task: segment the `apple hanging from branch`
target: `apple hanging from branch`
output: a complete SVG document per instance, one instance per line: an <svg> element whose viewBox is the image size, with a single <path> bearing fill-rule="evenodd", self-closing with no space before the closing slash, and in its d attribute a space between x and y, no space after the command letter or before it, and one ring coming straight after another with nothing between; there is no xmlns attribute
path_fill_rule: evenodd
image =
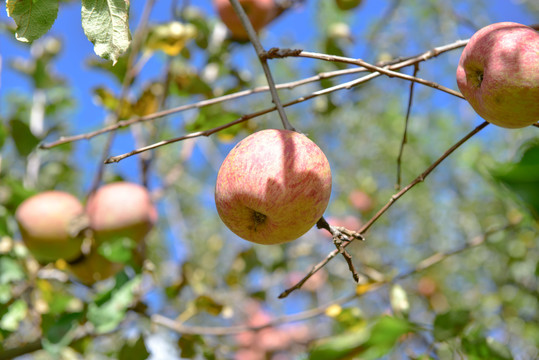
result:
<svg viewBox="0 0 539 360"><path fill-rule="evenodd" d="M18 224L23 241L36 260L42 263L53 262L59 259L71 261L79 257L81 253L82 237L76 237L77 231L76 227L78 222L83 216L83 207L79 200L71 194L60 191L46 191L31 197L22 202L16 211L15 218Z"/></svg>
<svg viewBox="0 0 539 360"><path fill-rule="evenodd" d="M501 22L484 27L474 34L464 49L459 62L456 75L459 89L477 113L488 122L506 128L521 128L533 124L539 120L539 33L530 27L521 24L510 22Z"/></svg>
<svg viewBox="0 0 539 360"><path fill-rule="evenodd" d="M297 239L313 227L322 216L328 204L331 192L331 172L329 162L320 148L305 136L294 131L269 129L254 133L237 144L226 157L218 173L215 191L215 200L218 213L225 225L237 235L247 240L260 244L279 244Z"/></svg>

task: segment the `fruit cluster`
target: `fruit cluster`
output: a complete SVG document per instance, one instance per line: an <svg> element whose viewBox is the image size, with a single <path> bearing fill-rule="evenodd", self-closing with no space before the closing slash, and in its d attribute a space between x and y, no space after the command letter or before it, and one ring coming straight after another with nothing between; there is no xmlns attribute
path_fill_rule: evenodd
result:
<svg viewBox="0 0 539 360"><path fill-rule="evenodd" d="M83 283L89 285L112 276L123 268L123 264L110 261L101 254L99 248L102 244L124 239L135 242L133 256L141 258L144 247L144 239L157 220L157 212L145 187L133 183L117 182L102 186L90 195L85 208L75 196L61 191L46 191L26 199L17 209L15 217L19 227L22 239L33 256L41 263L48 263L63 259L68 263L67 267L76 278Z"/></svg>

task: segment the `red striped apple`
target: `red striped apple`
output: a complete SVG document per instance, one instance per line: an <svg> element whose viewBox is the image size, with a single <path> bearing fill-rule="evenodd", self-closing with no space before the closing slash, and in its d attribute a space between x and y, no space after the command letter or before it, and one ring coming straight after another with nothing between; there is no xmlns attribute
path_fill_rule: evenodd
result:
<svg viewBox="0 0 539 360"><path fill-rule="evenodd" d="M255 31L259 31L272 20L277 9L277 5L275 4L275 0L240 0L239 2L246 13ZM229 0L213 0L213 3L221 19L230 31L233 37L239 40L248 40L248 35Z"/></svg>
<svg viewBox="0 0 539 360"><path fill-rule="evenodd" d="M52 262L61 259L68 261L74 260L81 255L82 238L74 237L70 234L76 221L83 215L83 207L79 200L71 194L60 191L46 191L31 197L22 202L16 211L15 217L20 230L22 239L29 250L38 261L43 263Z"/></svg>
<svg viewBox="0 0 539 360"><path fill-rule="evenodd" d="M323 214L328 204L331 191L331 172L329 163L321 149L305 136L296 132L285 130L268 129L254 133L237 144L226 157L218 173L215 191L215 200L218 214L227 227L242 238L258 244L279 244L297 239L313 227Z"/></svg>
<svg viewBox="0 0 539 360"><path fill-rule="evenodd" d="M101 187L93 194L89 197L86 209L90 223L90 227L93 231L95 238L98 243L116 238L127 237L137 242L142 241L153 226L157 219L157 212L151 201L148 191L142 186L137 184L126 182L115 182Z"/></svg>
<svg viewBox="0 0 539 360"><path fill-rule="evenodd" d="M463 95L478 114L487 121L496 125L507 128L520 128L531 125L539 120L539 33L527 26L511 22L501 22L484 27L474 34L464 49L460 59L456 74L458 86Z"/></svg>

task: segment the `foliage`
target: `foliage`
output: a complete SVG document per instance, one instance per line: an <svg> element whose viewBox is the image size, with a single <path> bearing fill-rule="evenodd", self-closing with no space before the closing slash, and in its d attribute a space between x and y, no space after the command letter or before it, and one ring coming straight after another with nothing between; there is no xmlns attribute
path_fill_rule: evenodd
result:
<svg viewBox="0 0 539 360"><path fill-rule="evenodd" d="M473 136L423 178L418 176L482 121L463 100L424 84L428 82L456 89L455 76L462 40L487 23L510 20L526 23L539 15L535 2L443 1L378 2L365 0L351 10L340 10L333 0L280 1L287 6L259 36L263 47L295 48L349 58L347 62L296 57L268 60L290 122L323 149L333 169L333 194L325 216L330 224L358 231L387 204L391 207L364 232L365 240L344 243L348 261L337 251L327 231L314 229L292 243L276 246L253 245L235 237L219 220L213 200L214 183L220 163L235 144L255 130L282 127L259 62L250 43L239 43L230 39L209 1L133 2L123 1L82 1L82 30L94 47L92 53L68 22L78 4L39 0L6 1L8 18L1 19L2 64L0 123L0 360L29 354L33 358L98 358L143 359L162 356L198 359L529 359L539 355L538 158L537 127L509 131L490 125ZM14 215L19 204L33 194L50 189L66 190L84 201L96 181L129 180L149 187L159 210L159 221L140 250L131 239L122 237L98 247L105 259L127 265L114 276L87 287L71 276L66 263L38 264L22 243ZM353 83L373 74L352 61L359 58L386 68L448 43L454 47L436 56L432 53L409 66L392 69L395 73ZM164 145L106 166L101 160L152 144ZM330 254L335 254L303 286L278 299ZM413 85L397 76L414 74L425 81ZM157 6L146 24L142 5ZM88 141L68 138L74 134L88 134ZM349 270L350 263L356 268L358 284ZM518 13L518 19L507 19L505 13Z"/></svg>

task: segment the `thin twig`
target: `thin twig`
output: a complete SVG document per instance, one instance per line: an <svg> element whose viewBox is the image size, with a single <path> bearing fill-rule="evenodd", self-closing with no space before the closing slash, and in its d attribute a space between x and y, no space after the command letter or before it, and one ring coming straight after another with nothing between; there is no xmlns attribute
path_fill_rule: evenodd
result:
<svg viewBox="0 0 539 360"><path fill-rule="evenodd" d="M350 294L344 297L323 305L316 308L295 314L278 317L264 324L255 326L251 325L238 325L218 327L190 326L163 316L158 314L152 316L151 319L154 324L163 326L180 334L191 334L196 335L219 336L234 335L245 332L252 332L293 322L302 321L325 314L328 308L334 305L341 305L351 301L356 298L375 291L388 284L392 284L426 270L453 256L481 245L485 243L490 235L515 227L518 223L511 223L501 227L487 231L483 234L476 237L459 248L443 253L436 253L419 262L413 269L403 272L393 277L389 276L377 277L378 279L369 284L368 288L360 293Z"/></svg>
<svg viewBox="0 0 539 360"><path fill-rule="evenodd" d="M324 314L329 307L335 305L341 305L353 300L356 296L356 294L351 294L349 295L319 307L295 314L278 317L264 324L256 326L250 325L241 325L222 327L189 326L158 314L153 315L151 319L154 324L160 325L181 334L216 335L216 336L233 335L245 332L258 331L262 329L305 320Z"/></svg>
<svg viewBox="0 0 539 360"><path fill-rule="evenodd" d="M123 128L139 122L143 122L152 120L188 110L204 107L258 93L268 91L270 86L263 86L252 89L244 90L239 92L180 106L139 117L134 117L127 120L120 121L116 123L98 130L78 135L61 137L57 140L49 143L41 144L39 148L48 149L64 144L81 140L88 140L96 136ZM397 59L380 64L379 66L394 70L413 65L416 63L426 61L448 51L454 50L466 45L469 40L458 40L456 42L435 48L418 55L403 59ZM275 87L279 89L283 88L290 89L309 83L338 76L368 71L362 67L326 72L304 79L281 84ZM346 83L348 87L332 87L333 91L339 90L343 88L348 89L355 85L351 83ZM377 73L373 73L369 75L369 80L381 75ZM310 99L313 97L307 97L298 102Z"/></svg>
<svg viewBox="0 0 539 360"><path fill-rule="evenodd" d="M240 4L238 0L230 0L230 2L245 29L259 59L266 77L273 102L275 105L282 122L284 129L295 131L294 127L290 124L276 90L275 83L267 62L267 58L264 56L265 52L251 23L247 15Z"/></svg>
<svg viewBox="0 0 539 360"><path fill-rule="evenodd" d="M411 82L410 85L409 97L408 102L405 120L404 130L401 145L399 150L399 154L397 160L397 173L396 190L399 190L401 186L401 172L402 158L405 144L407 143L407 133L410 114L413 101L413 97L414 89L415 82ZM419 68L418 64L415 63L413 76L416 77Z"/></svg>
<svg viewBox="0 0 539 360"><path fill-rule="evenodd" d="M412 76L394 71L384 67L380 67L369 63L360 59L356 59L318 53L302 51L297 57L303 57L335 62L339 62L362 66L374 72L380 73L390 77L395 77L414 82L440 90L457 97L464 99L464 96L458 91L446 87L437 83Z"/></svg>
<svg viewBox="0 0 539 360"><path fill-rule="evenodd" d="M450 148L439 158L409 184L391 197L389 201L360 229L359 228L358 233L364 235L369 228L401 197L412 188L419 183L424 181L429 174L445 159L470 138L476 134L489 124L488 122L483 122L456 143ZM299 288L313 275L322 268L338 254L338 250L334 250L328 254L325 259L321 261L317 264L296 284L282 292L279 296L279 298L287 297L290 293ZM343 244L343 247L348 246L351 242Z"/></svg>

